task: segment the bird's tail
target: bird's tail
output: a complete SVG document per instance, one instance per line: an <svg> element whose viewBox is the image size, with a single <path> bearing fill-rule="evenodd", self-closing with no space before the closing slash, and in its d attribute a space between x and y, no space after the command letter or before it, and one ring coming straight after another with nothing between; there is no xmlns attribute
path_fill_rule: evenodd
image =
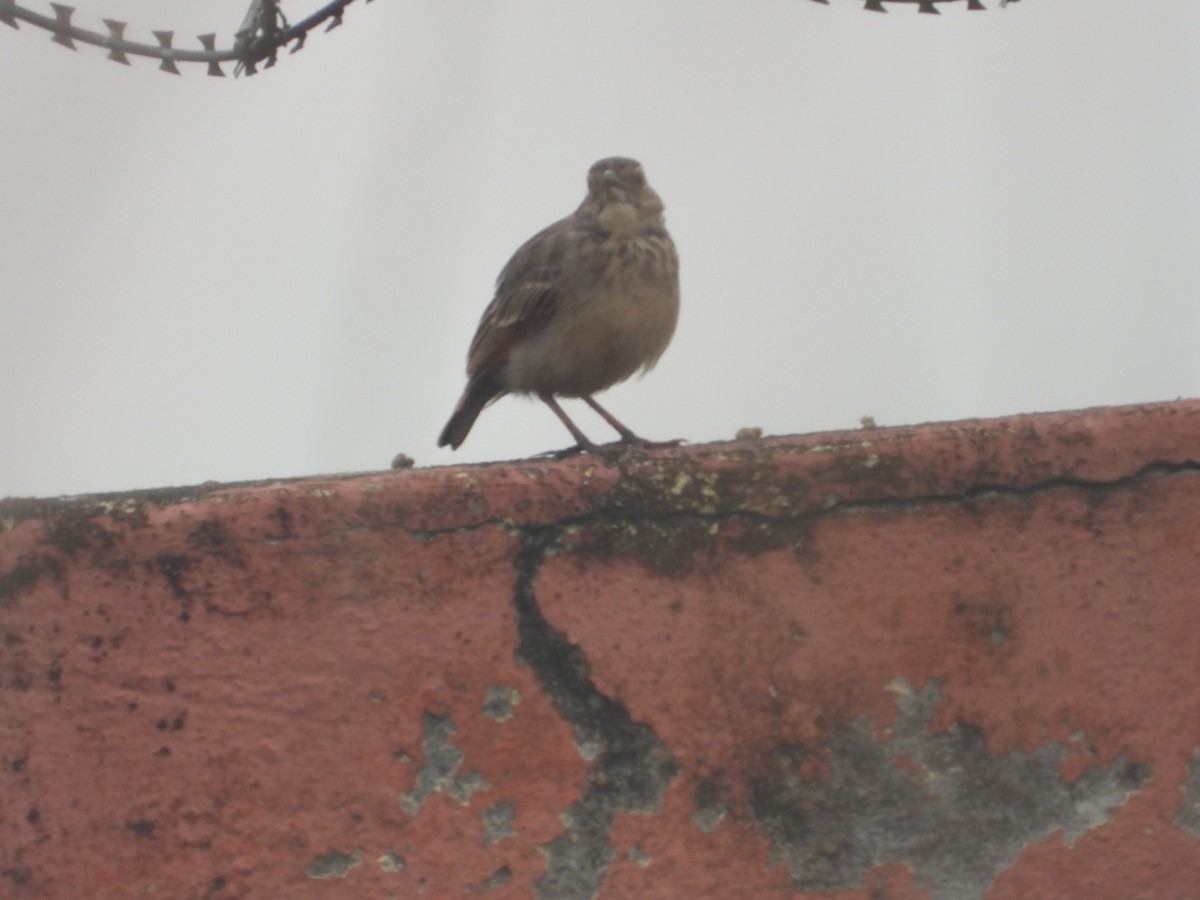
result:
<svg viewBox="0 0 1200 900"><path fill-rule="evenodd" d="M457 405L455 410L438 439L438 447L449 445L455 450L462 444L482 410L493 400L506 393L493 375L489 374L481 377L473 377L469 382Z"/></svg>

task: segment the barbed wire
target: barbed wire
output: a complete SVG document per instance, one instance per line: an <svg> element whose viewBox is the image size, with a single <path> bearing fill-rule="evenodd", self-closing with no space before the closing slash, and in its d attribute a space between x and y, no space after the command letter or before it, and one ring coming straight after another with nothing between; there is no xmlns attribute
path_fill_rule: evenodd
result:
<svg viewBox="0 0 1200 900"><path fill-rule="evenodd" d="M225 76L220 63L235 63L235 74L254 75L260 63L267 69L275 64L280 50L291 43L290 54L303 48L308 33L321 24L328 23L324 30L329 31L341 25L344 9L356 0L334 0L295 24L289 24L279 7L279 0L252 0L241 26L234 34L233 43L227 48L216 47L216 32L197 35L201 49L188 49L174 46L174 30L151 30L156 42L152 44L130 40L125 36L127 23L112 19L102 19L108 33L102 33L77 26L72 21L76 8L65 4L50 2L53 16L47 16L21 6L14 0L0 0L0 22L16 28L23 22L50 32L52 41L70 49L76 49L76 43L95 45L108 50L108 59L128 66L130 56L148 57L159 61L159 70L179 75L178 62L207 64L209 76Z"/></svg>
<svg viewBox="0 0 1200 900"><path fill-rule="evenodd" d="M209 76L224 77L221 63L235 63L235 74L255 75L260 64L266 69L275 65L280 51L290 44L289 55L303 49L309 31L326 22L325 33L341 25L345 9L356 0L334 0L294 24L288 23L280 8L279 0L252 0L240 28L234 33L232 45L223 49L216 47L216 32L197 35L201 49L189 49L174 47L174 30L152 30L156 44L133 41L125 37L127 22L102 18L107 34L78 27L72 20L77 8L51 1L52 16L41 14L20 5L14 0L0 0L0 21L16 29L23 22L51 33L51 41L74 50L78 42L108 49L107 59L129 66L131 55L159 60L159 70L179 75L178 62L206 64ZM915 4L919 13L939 14L938 5L959 2L964 0L863 0L865 10L887 13L886 4ZM966 0L967 10L983 10L987 8L981 0ZM998 0L998 6L1003 7L1018 0ZM812 0L827 6L831 0Z"/></svg>

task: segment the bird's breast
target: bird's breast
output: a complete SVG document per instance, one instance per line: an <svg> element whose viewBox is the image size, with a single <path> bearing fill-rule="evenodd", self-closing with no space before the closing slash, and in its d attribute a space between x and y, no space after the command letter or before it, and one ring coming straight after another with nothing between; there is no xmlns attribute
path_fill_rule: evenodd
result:
<svg viewBox="0 0 1200 900"><path fill-rule="evenodd" d="M673 244L665 232L627 236L613 233L580 246L580 253L565 273L556 313L540 334L512 353L506 373L510 391L580 396L595 393L653 366L668 345L675 329L679 307L678 261Z"/></svg>

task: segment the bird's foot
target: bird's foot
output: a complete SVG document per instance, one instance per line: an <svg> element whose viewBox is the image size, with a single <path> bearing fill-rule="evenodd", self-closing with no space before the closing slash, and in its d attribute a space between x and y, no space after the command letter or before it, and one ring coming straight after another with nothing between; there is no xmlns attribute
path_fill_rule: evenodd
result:
<svg viewBox="0 0 1200 900"><path fill-rule="evenodd" d="M585 453L596 453L599 449L595 445L587 446L578 443L572 446L559 450L548 451L538 454L536 458L541 458L559 460L567 459Z"/></svg>
<svg viewBox="0 0 1200 900"><path fill-rule="evenodd" d="M599 445L589 442L576 444L560 450L548 451L538 454L536 458L563 460L586 453L603 459L607 462L612 462L632 451L676 448L685 443L684 438L666 441L650 441L631 434L611 443Z"/></svg>
<svg viewBox="0 0 1200 900"><path fill-rule="evenodd" d="M677 447L684 443L683 439L667 441L650 441L633 435L629 438L623 436L621 440L600 446L589 452L603 459L606 463L613 465L629 457L638 455L644 451L673 448Z"/></svg>
<svg viewBox="0 0 1200 900"><path fill-rule="evenodd" d="M620 444L645 450L650 450L676 448L685 443L685 439L678 439L663 441L650 441L631 433L628 435L623 435Z"/></svg>

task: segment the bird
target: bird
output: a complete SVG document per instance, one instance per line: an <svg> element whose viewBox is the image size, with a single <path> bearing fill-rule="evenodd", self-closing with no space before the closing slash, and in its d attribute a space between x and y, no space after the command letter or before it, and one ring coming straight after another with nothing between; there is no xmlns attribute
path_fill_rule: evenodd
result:
<svg viewBox="0 0 1200 900"><path fill-rule="evenodd" d="M482 316L468 352L467 384L437 443L457 450L486 406L507 394L536 396L557 415L577 443L564 453L600 450L564 412L555 397L580 398L618 432L622 444L651 448L677 445L679 441L651 442L639 437L601 406L592 396L656 365L675 332L680 307L679 262L676 248L665 226L663 201L647 182L641 163L633 159L615 156L599 160L588 169L586 197L574 212L540 231L519 247L498 276L494 297Z"/></svg>

